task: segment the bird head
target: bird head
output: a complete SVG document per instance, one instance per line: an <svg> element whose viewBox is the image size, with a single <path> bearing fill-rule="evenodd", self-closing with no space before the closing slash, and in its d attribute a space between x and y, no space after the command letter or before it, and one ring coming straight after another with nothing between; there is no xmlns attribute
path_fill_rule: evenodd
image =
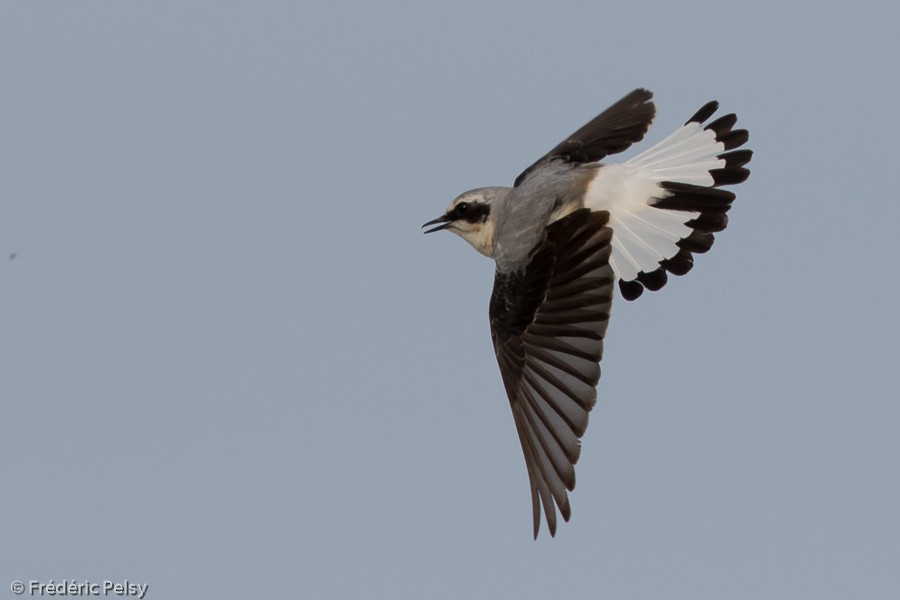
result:
<svg viewBox="0 0 900 600"><path fill-rule="evenodd" d="M492 203L499 197L502 190L508 192L508 188L481 188L465 192L453 200L443 215L424 224L422 228L434 225L431 229L426 230L425 234L446 229L456 234L464 239L478 251L488 257L492 256L493 226L491 215Z"/></svg>

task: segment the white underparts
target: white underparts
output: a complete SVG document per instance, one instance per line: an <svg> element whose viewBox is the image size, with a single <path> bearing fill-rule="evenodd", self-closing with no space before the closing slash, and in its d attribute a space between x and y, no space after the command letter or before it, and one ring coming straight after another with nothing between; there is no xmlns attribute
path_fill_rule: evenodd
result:
<svg viewBox="0 0 900 600"><path fill-rule="evenodd" d="M619 279L631 281L642 271L650 272L658 268L660 261L670 258L678 252L678 241L688 236L692 230L685 223L697 217L699 213L655 208L653 203L672 194L659 186L660 182L677 182L710 187L714 182L709 170L724 167L725 161L715 156L724 152L724 144L715 141L715 131L703 129L698 123L691 122L646 151L623 163L601 165L586 190L584 205L594 211L607 210L610 214L609 224L613 231L611 265Z"/></svg>
<svg viewBox="0 0 900 600"><path fill-rule="evenodd" d="M463 238L480 253L488 257L492 257L493 251L493 224L489 219L483 223L471 224L464 221L452 224L449 230Z"/></svg>

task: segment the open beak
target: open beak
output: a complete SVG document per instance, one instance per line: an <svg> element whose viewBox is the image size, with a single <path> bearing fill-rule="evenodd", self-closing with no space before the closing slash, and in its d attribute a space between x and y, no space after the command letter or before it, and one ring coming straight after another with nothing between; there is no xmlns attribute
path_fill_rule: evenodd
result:
<svg viewBox="0 0 900 600"><path fill-rule="evenodd" d="M437 226L425 231L424 233L430 233L448 228L452 223L452 219L446 215L442 215L442 216L435 219L424 224L421 228L427 227L433 225L437 225Z"/></svg>

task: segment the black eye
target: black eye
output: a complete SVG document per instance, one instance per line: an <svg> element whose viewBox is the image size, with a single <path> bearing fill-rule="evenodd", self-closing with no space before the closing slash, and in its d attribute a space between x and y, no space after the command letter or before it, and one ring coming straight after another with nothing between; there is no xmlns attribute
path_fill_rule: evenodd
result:
<svg viewBox="0 0 900 600"><path fill-rule="evenodd" d="M454 210L455 213L459 215L464 215L468 210L470 206L468 202L462 202L457 204Z"/></svg>

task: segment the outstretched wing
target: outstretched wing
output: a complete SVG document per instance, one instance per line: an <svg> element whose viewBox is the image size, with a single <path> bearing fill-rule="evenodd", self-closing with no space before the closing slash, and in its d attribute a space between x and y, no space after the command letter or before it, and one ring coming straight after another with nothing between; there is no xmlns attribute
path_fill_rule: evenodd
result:
<svg viewBox="0 0 900 600"><path fill-rule="evenodd" d="M551 536L556 533L556 508L567 522L571 511L566 491L575 489L574 466L580 455L580 439L587 427L589 412L595 404L603 345L613 292L614 276L609 264L612 230L607 227L608 213L581 209L547 226L543 241L534 249L526 269L509 273L497 272L489 311L493 343L525 458L531 489L535 538L538 532L542 505Z"/></svg>
<svg viewBox="0 0 900 600"><path fill-rule="evenodd" d="M519 186L535 168L554 160L576 163L586 163L599 161L608 155L622 152L643 138L655 116L655 105L650 101L652 93L643 89L637 89L625 96L568 137L520 174L515 181L514 186Z"/></svg>

